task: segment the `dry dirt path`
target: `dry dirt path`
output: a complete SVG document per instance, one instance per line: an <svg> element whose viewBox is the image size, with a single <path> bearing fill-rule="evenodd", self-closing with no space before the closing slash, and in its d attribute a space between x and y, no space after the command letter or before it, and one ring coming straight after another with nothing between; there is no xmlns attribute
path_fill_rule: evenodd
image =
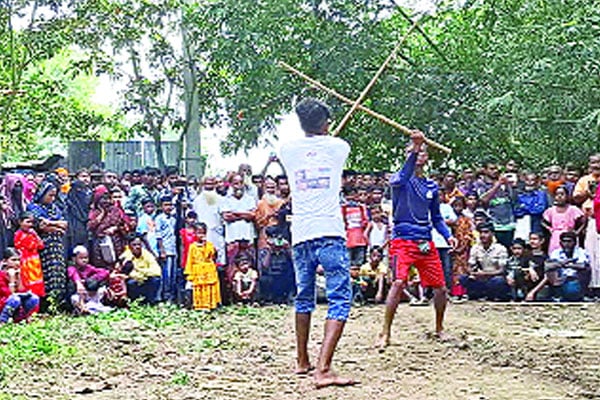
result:
<svg viewBox="0 0 600 400"><path fill-rule="evenodd" d="M381 306L354 308L334 361L335 370L359 379L363 384L349 388L314 389L311 378L299 378L291 374L294 355L293 314L291 308L235 309L206 316L179 312L175 319L165 310L152 311L152 320L122 316L115 319L76 319L72 327L61 336L68 351L31 360L7 375L0 386L0 399L257 399L323 399L344 400L357 399L398 400L442 399L473 400L600 399L600 305L568 306L517 306L466 303L449 307L447 327L457 340L449 343L439 343L430 337L433 314L431 307L412 307L401 305L394 325L393 344L383 355L371 348L381 323L383 310ZM322 334L324 308L320 306L313 320L310 349L315 356ZM36 372L33 380L25 371Z"/></svg>

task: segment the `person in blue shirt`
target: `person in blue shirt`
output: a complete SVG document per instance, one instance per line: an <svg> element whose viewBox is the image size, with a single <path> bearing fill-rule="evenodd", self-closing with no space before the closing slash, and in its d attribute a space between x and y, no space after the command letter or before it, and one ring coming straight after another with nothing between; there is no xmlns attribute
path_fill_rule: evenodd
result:
<svg viewBox="0 0 600 400"><path fill-rule="evenodd" d="M448 242L452 248L456 248L456 240L452 235L440 212L440 204L437 184L423 175L423 168L428 159L424 133L415 130L411 136L412 143L408 157L402 169L390 178L390 184L392 191L393 219L393 229L389 252L390 264L395 270L395 278L387 298L383 329L379 337L378 345L381 351L390 343L391 326L404 289L406 285L410 266L414 264L419 273L423 287L431 287L434 292L434 305L436 313L436 335L441 339L445 339L443 321L447 299L447 291L442 267L439 255L432 240L432 227L436 229Z"/></svg>

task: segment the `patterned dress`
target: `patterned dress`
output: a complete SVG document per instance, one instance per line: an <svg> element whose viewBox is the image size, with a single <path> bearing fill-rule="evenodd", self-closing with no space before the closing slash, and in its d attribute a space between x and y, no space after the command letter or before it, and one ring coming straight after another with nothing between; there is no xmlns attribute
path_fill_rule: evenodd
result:
<svg viewBox="0 0 600 400"><path fill-rule="evenodd" d="M19 229L15 235L14 241L16 249L21 252L20 268L21 280L24 287L39 297L43 297L46 295L43 277L41 260L38 252L44 248L44 243L35 231L25 232Z"/></svg>
<svg viewBox="0 0 600 400"><path fill-rule="evenodd" d="M193 299L194 309L198 310L202 309L209 310L216 308L221 301L219 281L216 265L214 261L215 255L215 251L214 247L209 241L202 245L193 242L190 246L185 269L186 279L192 283L193 291Z"/></svg>
<svg viewBox="0 0 600 400"><path fill-rule="evenodd" d="M452 277L452 283L451 294L457 296L466 295L466 290L460 285L459 280L460 276L466 273L468 265L469 251L474 240L473 233L473 223L471 219L461 214L457 220L454 229L454 235L458 242L457 250L452 255L453 260Z"/></svg>
<svg viewBox="0 0 600 400"><path fill-rule="evenodd" d="M44 248L40 252L41 261L45 287L48 299L51 305L55 307L62 308L66 307L67 285L67 270L64 255L64 248L63 241L64 233L54 232L46 232L39 230L40 237L44 244ZM44 204L40 201L51 188L43 184L36 194L34 201L28 205L28 211L32 212L38 226L42 219L53 221L64 221L61 211L54 202L48 204Z"/></svg>

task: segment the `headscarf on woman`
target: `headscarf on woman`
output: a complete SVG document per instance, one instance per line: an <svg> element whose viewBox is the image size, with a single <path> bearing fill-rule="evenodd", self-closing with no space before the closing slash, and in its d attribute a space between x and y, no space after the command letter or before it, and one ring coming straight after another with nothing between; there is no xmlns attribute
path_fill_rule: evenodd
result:
<svg viewBox="0 0 600 400"><path fill-rule="evenodd" d="M79 180L75 180L72 185L66 199L67 209L66 215L69 225L66 241L66 250L68 251L78 245L88 246L89 237L88 236L87 226L90 208L92 200L92 192L85 183Z"/></svg>
<svg viewBox="0 0 600 400"><path fill-rule="evenodd" d="M91 254L92 260L92 264L99 267L112 268L114 265L103 257L100 246L100 242L106 237L110 237L114 250L115 254L119 255L124 251L126 244L126 238L128 233L132 228L130 225L130 220L121 208L111 201L107 208L103 209L100 204L101 200L106 196L110 196L110 192L104 185L100 185L94 190L93 199L93 205L89 213L88 223L87 227L92 235L92 250Z"/></svg>
<svg viewBox="0 0 600 400"><path fill-rule="evenodd" d="M46 180L41 183L33 199L33 202L28 205L27 209L32 212L36 220L36 229L44 243L44 247L40 252L44 280L48 301L42 303L42 308L47 308L52 307L60 310L66 306L67 288L67 275L63 240L64 232L45 228L40 224L42 219L53 221L59 221L64 220L62 211L57 205L56 200L46 204L43 203L43 199L50 191L54 189L58 191L57 187L53 182Z"/></svg>

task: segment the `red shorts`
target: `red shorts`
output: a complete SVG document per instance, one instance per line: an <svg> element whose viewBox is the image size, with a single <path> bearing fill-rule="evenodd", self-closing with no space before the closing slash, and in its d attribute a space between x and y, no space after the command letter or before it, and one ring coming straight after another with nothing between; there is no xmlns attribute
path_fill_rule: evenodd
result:
<svg viewBox="0 0 600 400"><path fill-rule="evenodd" d="M424 287L428 287L437 288L445 286L445 280L442 266L437 249L432 241L429 241L430 250L428 254L423 254L420 250L416 241L400 239L393 239L390 244L389 254L391 267L395 269L395 280L407 281L409 270L411 265L415 265L419 273L421 284Z"/></svg>

